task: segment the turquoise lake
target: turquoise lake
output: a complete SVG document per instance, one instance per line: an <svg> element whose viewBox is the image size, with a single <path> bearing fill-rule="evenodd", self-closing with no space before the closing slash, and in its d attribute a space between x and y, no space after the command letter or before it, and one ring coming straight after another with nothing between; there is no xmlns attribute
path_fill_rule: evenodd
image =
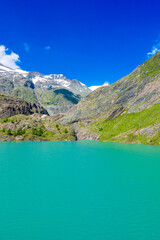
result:
<svg viewBox="0 0 160 240"><path fill-rule="evenodd" d="M28 143L0 143L0 240L145 240L160 240L160 146L154 146L112 143L107 143L92 141L79 141L77 142L50 142Z"/></svg>

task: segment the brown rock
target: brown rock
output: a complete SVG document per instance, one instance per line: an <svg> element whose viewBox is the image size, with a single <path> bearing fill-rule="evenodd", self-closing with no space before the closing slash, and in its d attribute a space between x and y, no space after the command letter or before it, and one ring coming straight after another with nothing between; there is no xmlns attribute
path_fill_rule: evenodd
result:
<svg viewBox="0 0 160 240"><path fill-rule="evenodd" d="M3 94L0 94L0 118L7 118L12 116L15 115L19 114L30 115L34 113L36 113L48 115L48 113L46 109L45 109L41 106L35 103L31 103L19 98L14 97Z"/></svg>

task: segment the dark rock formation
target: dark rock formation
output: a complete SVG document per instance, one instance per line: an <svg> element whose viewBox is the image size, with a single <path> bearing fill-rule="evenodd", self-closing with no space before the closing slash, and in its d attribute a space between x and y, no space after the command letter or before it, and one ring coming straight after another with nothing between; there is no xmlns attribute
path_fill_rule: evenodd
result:
<svg viewBox="0 0 160 240"><path fill-rule="evenodd" d="M24 84L25 87L29 87L33 89L35 88L34 84L31 80L27 80Z"/></svg>
<svg viewBox="0 0 160 240"><path fill-rule="evenodd" d="M0 94L0 118L7 118L11 116L19 114L30 115L34 113L36 113L48 115L48 114L47 110L43 108L43 107L39 105L34 103L28 102L19 98L14 97L3 94Z"/></svg>

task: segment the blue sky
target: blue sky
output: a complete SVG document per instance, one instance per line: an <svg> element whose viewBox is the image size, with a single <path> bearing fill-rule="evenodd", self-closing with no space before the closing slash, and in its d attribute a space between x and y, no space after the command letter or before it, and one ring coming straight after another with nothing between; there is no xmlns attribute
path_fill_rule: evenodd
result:
<svg viewBox="0 0 160 240"><path fill-rule="evenodd" d="M89 86L102 84L106 81L112 83L133 70L138 65L147 60L147 53L159 49L160 35L160 4L159 0L120 0L105 1L99 0L52 0L38 1L34 0L30 1L21 0L7 1L1 1L0 28L0 44L18 54L20 58L19 66L25 70L38 71L45 74L56 73L62 73L71 79L75 78L83 82Z"/></svg>

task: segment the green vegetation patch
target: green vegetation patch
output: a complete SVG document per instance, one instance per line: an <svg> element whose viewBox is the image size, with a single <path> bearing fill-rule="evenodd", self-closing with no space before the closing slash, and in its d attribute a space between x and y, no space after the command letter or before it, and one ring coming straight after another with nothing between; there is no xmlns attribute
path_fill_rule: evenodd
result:
<svg viewBox="0 0 160 240"><path fill-rule="evenodd" d="M0 139L1 141L5 140L12 141L53 141L76 140L76 137L72 128L73 127L65 127L53 120L52 117L46 116L41 116L38 114L34 114L29 116L21 115L16 115L9 118L1 119L0 120Z"/></svg>
<svg viewBox="0 0 160 240"><path fill-rule="evenodd" d="M138 113L134 113L124 114L114 119L107 119L103 121L100 121L90 124L89 129L89 131L94 132L96 132L99 136L99 140L104 141L126 142L133 142L149 144L160 144L160 104L157 104L152 107L143 111Z"/></svg>

